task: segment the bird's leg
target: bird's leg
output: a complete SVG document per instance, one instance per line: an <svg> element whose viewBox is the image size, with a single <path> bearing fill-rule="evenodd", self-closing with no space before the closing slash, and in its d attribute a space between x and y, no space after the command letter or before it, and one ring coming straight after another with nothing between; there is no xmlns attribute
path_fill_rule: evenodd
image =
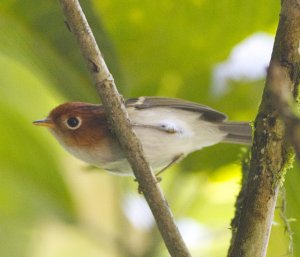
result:
<svg viewBox="0 0 300 257"><path fill-rule="evenodd" d="M179 161L182 159L183 159L184 155L185 154L179 154L175 156L170 163L157 173L155 175L158 183L159 182L163 179L162 178L158 176L161 174L170 167L170 166Z"/></svg>
<svg viewBox="0 0 300 257"><path fill-rule="evenodd" d="M176 155L168 165L167 165L157 173L155 175L156 179L156 183L160 183L162 180L162 179L159 175L161 174L170 167L170 166L179 161L184 157L184 154L180 154ZM138 189L138 193L141 194L142 194L142 191L139 184ZM137 179L134 179L135 182L137 182Z"/></svg>

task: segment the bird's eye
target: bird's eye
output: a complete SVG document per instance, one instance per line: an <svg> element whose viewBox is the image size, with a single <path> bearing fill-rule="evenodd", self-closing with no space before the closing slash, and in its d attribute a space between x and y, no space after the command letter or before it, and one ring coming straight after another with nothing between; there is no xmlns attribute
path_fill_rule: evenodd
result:
<svg viewBox="0 0 300 257"><path fill-rule="evenodd" d="M66 124L68 128L74 130L78 128L79 128L79 127L81 124L81 119L77 117L71 117L66 120Z"/></svg>

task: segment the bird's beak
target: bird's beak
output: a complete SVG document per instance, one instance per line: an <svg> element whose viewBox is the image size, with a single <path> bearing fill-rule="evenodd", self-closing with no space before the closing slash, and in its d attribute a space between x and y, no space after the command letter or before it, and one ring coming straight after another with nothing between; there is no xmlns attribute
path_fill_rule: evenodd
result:
<svg viewBox="0 0 300 257"><path fill-rule="evenodd" d="M47 118L43 120L41 120L33 121L33 124L37 126L42 126L50 128L53 128L54 126L54 124L52 120L48 118Z"/></svg>

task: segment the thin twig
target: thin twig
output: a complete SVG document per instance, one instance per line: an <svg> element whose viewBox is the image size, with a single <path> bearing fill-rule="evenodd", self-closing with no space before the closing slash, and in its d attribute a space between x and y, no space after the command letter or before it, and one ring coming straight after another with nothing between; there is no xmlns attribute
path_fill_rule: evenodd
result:
<svg viewBox="0 0 300 257"><path fill-rule="evenodd" d="M156 181L156 179L143 155L142 147L134 132L132 131L126 110L121 97L116 88L113 78L108 69L98 47L92 32L78 1L76 0L60 0L67 24L71 31L75 36L84 57L86 61L94 83L101 98L106 111L108 120L112 130L117 137L123 150L132 168L141 189L155 218L158 227L170 254L175 257L186 257L190 256L187 248L180 234L168 205Z"/></svg>
<svg viewBox="0 0 300 257"><path fill-rule="evenodd" d="M281 202L279 208L280 211L279 214L283 222L285 233L287 233L288 237L288 250L286 254L284 256L294 257L294 247L293 232L290 223L294 220L287 217L287 209L286 211L287 205L287 199L285 187L283 186L280 191L281 198Z"/></svg>

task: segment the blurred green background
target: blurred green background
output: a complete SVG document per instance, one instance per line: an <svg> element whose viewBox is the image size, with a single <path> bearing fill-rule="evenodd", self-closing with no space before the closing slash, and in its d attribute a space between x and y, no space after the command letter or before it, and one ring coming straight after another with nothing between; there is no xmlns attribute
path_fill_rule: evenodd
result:
<svg viewBox="0 0 300 257"><path fill-rule="evenodd" d="M81 101L98 102L99 100L72 34L66 28L58 1L12 0L1 0L0 5L0 122L0 257L80 257L84 256L135 257L161 257L168 256L142 198L137 193L137 185L132 178L117 177L92 168L68 155L46 130L32 126L31 121L45 117L52 108L65 101ZM265 0L259 1L228 0L212 1L203 0L173 1L169 0L153 1L82 0L81 3L109 67L120 91L126 98L144 95L157 95L182 98L211 106L228 114L231 120L254 120L265 80L260 76L250 79L229 77L221 91L213 83L214 69L229 57L234 46L258 31L274 35L279 17L280 1ZM241 178L240 161L247 148L223 144L205 149L190 156L164 173L161 184L193 256L217 257L226 255L231 235L230 221L233 216L235 199L239 191ZM299 167L288 172L285 183L287 194L287 218L293 221L291 225L294 235L294 256L300 256L300 227L297 221L300 215ZM287 256L290 240L280 215L281 202L279 200L267 256ZM242 61L251 67L257 64L248 63L247 58L252 56L250 52L244 51L246 58ZM254 56L258 64L261 58Z"/></svg>

